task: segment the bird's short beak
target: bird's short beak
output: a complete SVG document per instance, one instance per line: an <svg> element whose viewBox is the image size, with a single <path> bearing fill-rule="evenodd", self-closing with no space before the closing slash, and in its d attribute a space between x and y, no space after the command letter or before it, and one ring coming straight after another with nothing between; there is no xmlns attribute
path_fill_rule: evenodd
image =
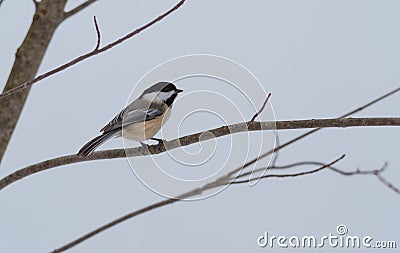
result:
<svg viewBox="0 0 400 253"><path fill-rule="evenodd" d="M180 93L184 91L180 89L178 89L177 88L176 93Z"/></svg>

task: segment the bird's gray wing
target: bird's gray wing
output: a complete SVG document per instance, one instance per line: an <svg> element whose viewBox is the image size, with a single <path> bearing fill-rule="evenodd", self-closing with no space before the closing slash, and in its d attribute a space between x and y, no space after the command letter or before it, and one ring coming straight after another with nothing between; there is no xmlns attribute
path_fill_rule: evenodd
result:
<svg viewBox="0 0 400 253"><path fill-rule="evenodd" d="M118 115L99 131L103 132L107 132L115 129L120 128L124 125L130 125L128 124L136 123L141 121L150 120L158 116L162 115L162 110L155 108L141 109L129 110L129 108L125 108L127 109L122 110Z"/></svg>

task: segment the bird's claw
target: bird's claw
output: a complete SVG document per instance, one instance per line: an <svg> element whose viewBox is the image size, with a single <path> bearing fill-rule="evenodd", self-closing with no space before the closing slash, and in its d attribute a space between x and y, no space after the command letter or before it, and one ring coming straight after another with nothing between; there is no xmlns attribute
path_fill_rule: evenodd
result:
<svg viewBox="0 0 400 253"><path fill-rule="evenodd" d="M165 140L157 138L150 138L150 139L158 142L157 146L158 145L160 146L164 145Z"/></svg>
<svg viewBox="0 0 400 253"><path fill-rule="evenodd" d="M141 147L141 151L142 155L146 155L150 154L148 147L145 143L141 142L140 141Z"/></svg>

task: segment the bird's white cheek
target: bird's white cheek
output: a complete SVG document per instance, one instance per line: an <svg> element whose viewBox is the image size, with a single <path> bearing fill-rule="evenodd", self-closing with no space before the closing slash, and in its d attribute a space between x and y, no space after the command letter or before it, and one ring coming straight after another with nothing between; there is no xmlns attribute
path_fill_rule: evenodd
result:
<svg viewBox="0 0 400 253"><path fill-rule="evenodd" d="M157 94L156 99L161 101L165 101L171 97L175 92L176 91L170 91L168 92L161 92Z"/></svg>

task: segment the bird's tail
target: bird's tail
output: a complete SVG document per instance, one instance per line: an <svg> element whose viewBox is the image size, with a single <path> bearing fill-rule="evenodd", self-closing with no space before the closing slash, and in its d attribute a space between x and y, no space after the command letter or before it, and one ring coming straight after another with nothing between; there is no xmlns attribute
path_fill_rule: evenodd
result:
<svg viewBox="0 0 400 253"><path fill-rule="evenodd" d="M115 135L117 133L114 131L109 131L98 136L88 142L79 150L78 155L83 156L87 156L92 153L92 152L106 141Z"/></svg>

